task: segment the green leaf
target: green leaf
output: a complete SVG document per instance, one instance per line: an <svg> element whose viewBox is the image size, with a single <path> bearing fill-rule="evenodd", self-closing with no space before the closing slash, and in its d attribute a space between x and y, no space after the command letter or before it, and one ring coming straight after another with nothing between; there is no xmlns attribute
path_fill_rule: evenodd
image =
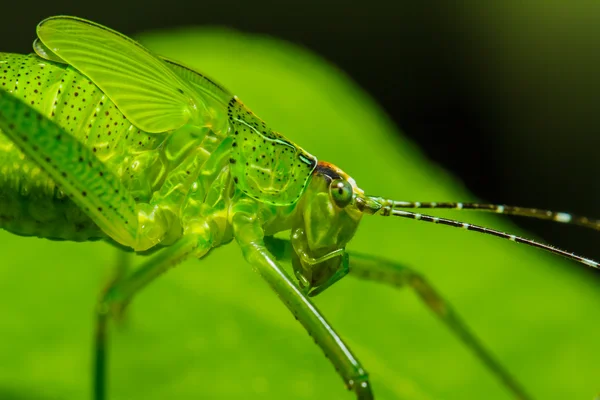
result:
<svg viewBox="0 0 600 400"><path fill-rule="evenodd" d="M256 273L244 261L233 243L201 260L184 263L147 288L132 304L124 323L111 330L110 363L110 400L139 399L354 399L318 348ZM461 314L481 339L537 399L591 399L600 390L597 333L600 328L600 282L582 266L514 243L461 230L401 219L366 217L349 248L393 258L422 272ZM142 41L155 52L179 60L218 80L271 126L319 158L336 164L352 175L366 192L402 200L441 201L474 201L457 180L426 160L413 144L397 136L397 130L376 104L341 72L306 51L277 40L222 31L191 31L146 35ZM116 260L113 248L102 243L76 244L17 237L3 232L0 295L3 313L0 323L0 399L81 399L90 398L94 304ZM400 291L347 277L316 298L315 303L357 354L371 376L377 399L511 399L507 392L409 291ZM444 212L439 214L520 234L516 228L495 215Z"/></svg>

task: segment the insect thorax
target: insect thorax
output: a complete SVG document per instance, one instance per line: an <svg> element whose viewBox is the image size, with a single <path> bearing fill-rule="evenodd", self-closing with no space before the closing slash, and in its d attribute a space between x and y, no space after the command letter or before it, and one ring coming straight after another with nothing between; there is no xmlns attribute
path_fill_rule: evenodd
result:
<svg viewBox="0 0 600 400"><path fill-rule="evenodd" d="M230 161L232 174L239 189L251 197L266 203L283 206L295 203L300 197L304 191L312 173L317 164L316 158L280 134L272 130L259 118L244 106L235 96L229 103L228 110L228 115L231 125L233 141Z"/></svg>

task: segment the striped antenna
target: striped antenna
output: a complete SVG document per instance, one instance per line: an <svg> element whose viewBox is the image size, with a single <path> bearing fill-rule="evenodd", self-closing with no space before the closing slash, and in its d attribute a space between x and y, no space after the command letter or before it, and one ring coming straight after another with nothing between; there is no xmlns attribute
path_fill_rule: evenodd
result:
<svg viewBox="0 0 600 400"><path fill-rule="evenodd" d="M491 235L544 250L552 253L557 254L585 265L600 270L600 263L540 242L481 226L453 220L417 213L397 209L397 207L404 208L444 208L461 209L457 204L462 204L462 209L493 211L500 213L525 216L567 223L574 223L595 229L599 229L600 222L580 217L575 217L565 213L558 213L542 210L483 204L459 203L423 203L399 202L376 197L367 196L363 198L357 198L359 208L365 211L368 210L375 215L394 216L449 226ZM586 225L580 222L586 220Z"/></svg>
<svg viewBox="0 0 600 400"><path fill-rule="evenodd" d="M417 209L441 209L464 210L470 210L490 212L501 214L519 216L551 221L581 226L592 229L600 230L600 220L592 219L567 213L533 208L527 208L503 205L453 202L418 202L390 201L392 208L396 209L400 208Z"/></svg>

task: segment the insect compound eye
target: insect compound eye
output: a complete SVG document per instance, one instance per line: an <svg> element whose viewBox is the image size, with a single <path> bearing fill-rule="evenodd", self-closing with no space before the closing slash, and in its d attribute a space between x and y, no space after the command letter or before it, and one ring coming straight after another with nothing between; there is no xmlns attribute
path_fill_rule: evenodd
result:
<svg viewBox="0 0 600 400"><path fill-rule="evenodd" d="M346 180L340 179L336 179L331 182L330 187L330 194L332 198L338 207L343 208L347 206L352 200L353 196L353 189L351 185Z"/></svg>

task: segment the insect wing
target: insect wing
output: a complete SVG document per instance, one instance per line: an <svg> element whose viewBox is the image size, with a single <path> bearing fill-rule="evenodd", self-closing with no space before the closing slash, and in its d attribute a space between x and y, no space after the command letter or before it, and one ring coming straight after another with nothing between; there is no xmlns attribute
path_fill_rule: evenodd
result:
<svg viewBox="0 0 600 400"><path fill-rule="evenodd" d="M33 44L33 48L36 54L41 57L47 60L63 64L69 64L65 60L61 59L58 55L55 54L40 41L39 38L36 38Z"/></svg>
<svg viewBox="0 0 600 400"><path fill-rule="evenodd" d="M162 57L160 58L167 63L167 65L182 78L200 92L206 95L208 95L216 99L226 106L233 96L229 91L202 74L190 68L172 60Z"/></svg>
<svg viewBox="0 0 600 400"><path fill-rule="evenodd" d="M59 16L46 19L37 26L37 34L40 40L53 55L63 60L88 77L110 98L134 125L150 133L159 133L179 128L195 116L198 104L201 100L190 86L164 62L135 41L113 30L83 19L72 17Z"/></svg>

